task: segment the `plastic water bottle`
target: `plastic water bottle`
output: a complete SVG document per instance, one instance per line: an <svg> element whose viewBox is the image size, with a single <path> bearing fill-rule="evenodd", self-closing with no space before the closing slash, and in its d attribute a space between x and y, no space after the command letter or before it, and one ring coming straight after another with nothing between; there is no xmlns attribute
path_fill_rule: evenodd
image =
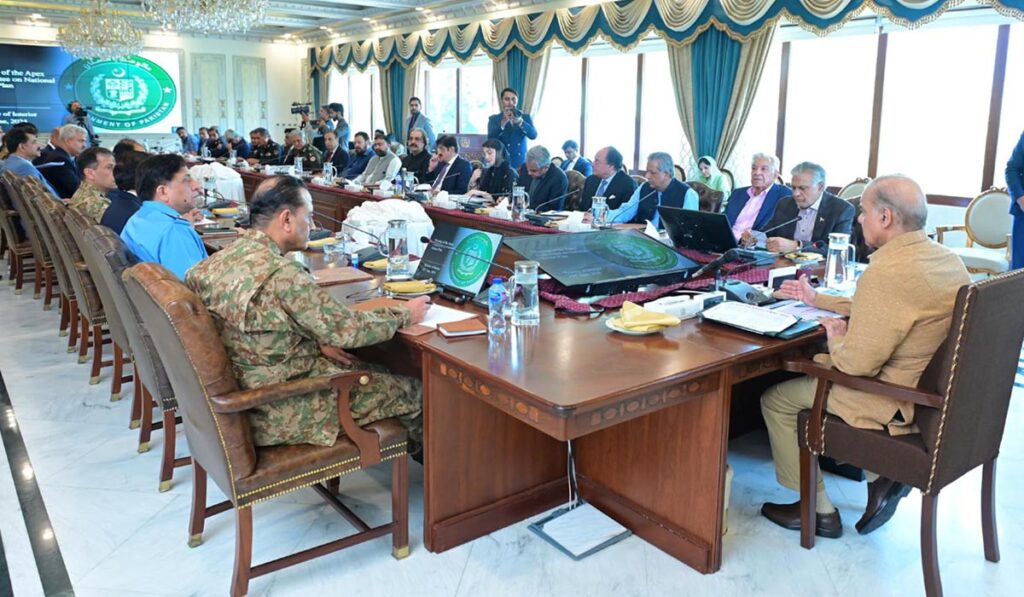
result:
<svg viewBox="0 0 1024 597"><path fill-rule="evenodd" d="M506 330L507 324L504 312L508 297L504 284L504 279L496 276L492 279L492 283L489 289L488 296L488 304L489 308L488 319L488 329L490 334L503 334Z"/></svg>
<svg viewBox="0 0 1024 597"><path fill-rule="evenodd" d="M406 176L406 169L403 168L395 178L393 182L394 184L394 195L404 197L406 190L404 187L404 183Z"/></svg>
<svg viewBox="0 0 1024 597"><path fill-rule="evenodd" d="M210 150L208 146L204 144L202 147L201 152L201 157L206 158L210 158L211 154Z"/></svg>
<svg viewBox="0 0 1024 597"><path fill-rule="evenodd" d="M294 163L294 171L297 176L301 176L303 173L303 158L300 156L296 156Z"/></svg>

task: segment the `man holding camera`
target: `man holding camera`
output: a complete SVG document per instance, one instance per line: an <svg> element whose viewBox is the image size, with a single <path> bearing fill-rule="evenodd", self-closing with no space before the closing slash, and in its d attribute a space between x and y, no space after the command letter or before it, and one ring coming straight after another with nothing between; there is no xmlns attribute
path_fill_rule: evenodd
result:
<svg viewBox="0 0 1024 597"><path fill-rule="evenodd" d="M87 131L86 143L86 147L90 147L97 144L97 140L91 120L86 110L79 101L74 100L69 103L67 107L69 114L64 117L62 125L73 124L83 128Z"/></svg>

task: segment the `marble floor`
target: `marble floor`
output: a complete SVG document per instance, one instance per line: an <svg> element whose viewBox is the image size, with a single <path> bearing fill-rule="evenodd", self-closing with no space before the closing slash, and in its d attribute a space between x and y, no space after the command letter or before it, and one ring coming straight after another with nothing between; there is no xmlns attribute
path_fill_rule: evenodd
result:
<svg viewBox="0 0 1024 597"><path fill-rule="evenodd" d="M761 502L792 500L796 496L775 484L766 435L755 432L732 442L729 457L735 472L722 568L716 575L701 575L634 536L581 562L572 562L531 533L523 522L437 556L426 551L422 543L422 468L411 465L411 557L399 562L390 557L390 538L384 538L252 581L252 596L314 595L545 596L780 595L923 595L918 543L920 498L916 492L904 501L890 524L864 538L852 528L864 504L864 486L826 475L832 497L844 516L846 531L842 540L820 539L813 552L800 549L797 533L778 528L757 515ZM109 368L98 386L88 386L88 370L64 350L64 339L56 336L57 312L44 312L29 292L16 297L5 279L0 285L0 369L17 418L0 423L20 428L31 464L12 471L4 451L0 455L0 534L15 596L44 595L12 474L36 479L52 528L45 542L58 546L75 594L85 596L224 595L228 590L234 543L233 520L230 513L209 519L201 548L186 547L191 475L189 469L178 469L170 492L158 493L157 480L162 435L157 431L151 452L136 453L137 434L127 428L129 401L109 402ZM946 595L1011 595L1020 590L1018 573L1024 562L1024 436L1022 395L1012 403L998 474L998 507L1002 563L984 561L980 525L980 468L943 492L940 503L939 548ZM349 533L352 529L309 490L255 506L254 564ZM387 470L348 476L342 484L348 505L373 523L388 520ZM211 482L209 500L222 499Z"/></svg>

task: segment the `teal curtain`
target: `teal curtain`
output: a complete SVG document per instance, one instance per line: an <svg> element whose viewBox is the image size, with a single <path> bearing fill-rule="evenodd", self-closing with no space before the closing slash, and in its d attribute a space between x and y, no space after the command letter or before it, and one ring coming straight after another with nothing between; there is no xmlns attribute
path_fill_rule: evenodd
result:
<svg viewBox="0 0 1024 597"><path fill-rule="evenodd" d="M513 47L506 53L507 61L508 87L514 89L522 97L525 92L527 77L527 71L529 64L529 60L522 50L517 47ZM501 90L498 90L499 94Z"/></svg>
<svg viewBox="0 0 1024 597"><path fill-rule="evenodd" d="M742 44L731 39L723 33L714 28L709 28L692 43L692 59L693 110L696 144L694 155L717 155L729 107L740 59Z"/></svg>
<svg viewBox="0 0 1024 597"><path fill-rule="evenodd" d="M384 106L389 128L388 132L393 133L397 140L405 139L402 129L405 104L404 91L405 87L406 69L401 63L396 61L384 70L387 78L387 86L384 96Z"/></svg>

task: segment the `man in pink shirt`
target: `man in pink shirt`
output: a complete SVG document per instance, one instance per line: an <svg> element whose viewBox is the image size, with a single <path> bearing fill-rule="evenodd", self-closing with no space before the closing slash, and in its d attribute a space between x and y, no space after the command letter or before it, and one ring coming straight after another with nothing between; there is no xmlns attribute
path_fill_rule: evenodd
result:
<svg viewBox="0 0 1024 597"><path fill-rule="evenodd" d="M780 198L792 194L786 186L775 183L779 169L779 159L773 155L758 153L752 157L751 186L736 189L730 196L725 212L736 239L743 244L752 244L753 237L748 233L752 230L763 230L774 214L776 204Z"/></svg>

